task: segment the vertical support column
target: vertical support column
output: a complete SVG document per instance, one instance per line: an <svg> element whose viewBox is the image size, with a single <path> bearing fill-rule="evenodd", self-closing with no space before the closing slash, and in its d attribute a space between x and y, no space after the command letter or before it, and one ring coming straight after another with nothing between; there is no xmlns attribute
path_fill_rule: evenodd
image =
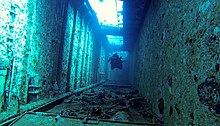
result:
<svg viewBox="0 0 220 126"><path fill-rule="evenodd" d="M85 57L84 59L85 55L85 52L86 48L85 50L86 46L86 33L87 29L85 21L85 15L82 19L83 23L82 21L82 38L81 51L81 55L80 60L81 58L80 71L80 87L82 87L83 86L85 82L84 81L84 71L85 73L84 69Z"/></svg>
<svg viewBox="0 0 220 126"><path fill-rule="evenodd" d="M93 48L93 37L92 30L93 29L89 30L88 37L88 58L87 62L88 60L87 64L87 68L88 70L87 75L87 79L86 79L88 84L90 84L92 81L92 72L93 74L92 68L93 62L92 62Z"/></svg>
<svg viewBox="0 0 220 126"><path fill-rule="evenodd" d="M99 59L98 55L97 57L98 51L97 53L98 49L97 38L94 36L96 36L93 27L92 29L92 42L91 40L92 44L91 51L92 51L91 60L92 60L91 67L92 68L90 68L92 72L91 75L91 81L92 83L96 83L97 81L97 75L98 63L97 62Z"/></svg>
<svg viewBox="0 0 220 126"><path fill-rule="evenodd" d="M28 37L27 38L26 45L25 46L27 47L26 54L27 54L26 57L27 58L25 66L26 67L25 80L25 85L22 85L21 89L22 88L24 92L23 93L24 96L23 97L25 105L28 101L28 97L29 83L31 76L29 72L30 71L34 71L34 68L33 63L29 63L32 62L33 55L34 54L29 52L32 50L32 46L31 46L34 40L34 30L36 29L35 25L36 23L35 21L37 17L36 18L37 6L37 1L35 0L33 0L31 4L28 5L28 16L29 24L28 22L27 32L28 30L27 35Z"/></svg>
<svg viewBox="0 0 220 126"><path fill-rule="evenodd" d="M89 26L87 25L86 40L86 45L85 49L86 47L85 53L85 57L84 72L84 81L86 86L88 86L88 80L89 72L90 72L88 68L89 60L89 46L90 40L89 42L90 35Z"/></svg>
<svg viewBox="0 0 220 126"><path fill-rule="evenodd" d="M75 32L76 28L75 29L76 25L76 19L78 15L77 16L77 11L74 11L74 18L73 22L72 31L70 43L70 51L68 63L67 79L66 92L71 91L69 90L73 90L74 86L73 84L75 84L70 82L72 82L71 79L72 76L70 75L75 74L73 70L72 72L73 53L74 49L73 51L74 46L75 34L76 30Z"/></svg>
<svg viewBox="0 0 220 126"><path fill-rule="evenodd" d="M72 66L71 69L71 85L73 86L71 86L73 90L75 90L77 86L77 78L78 66L77 68L78 64L78 62L79 56L78 58L79 48L79 44L81 40L80 37L81 37L81 33L80 30L81 32L80 26L81 28L80 23L81 23L79 11L77 10L75 10L75 23L74 30L73 34L74 38L72 41L73 42L73 46L71 47L73 47L72 56L71 56L74 60L71 65Z"/></svg>
<svg viewBox="0 0 220 126"><path fill-rule="evenodd" d="M80 29L80 15L78 10L76 10L74 11L75 15L75 26L73 27L74 29L73 36L74 34L74 39L72 40L73 44L72 56L73 60L72 58L71 70L70 81L71 87L71 91L75 90L76 89L77 77L77 72L78 58L79 60L78 56L80 39L81 30Z"/></svg>
<svg viewBox="0 0 220 126"><path fill-rule="evenodd" d="M85 22L84 21L85 25L84 28L85 26L84 35L84 41L82 54L82 58L81 73L81 86L85 86L86 81L85 80L85 75L86 77L85 73L87 72L85 68L86 61L87 49L87 26Z"/></svg>
<svg viewBox="0 0 220 126"><path fill-rule="evenodd" d="M78 39L78 43L77 46L78 44L77 51L76 63L75 76L75 83L74 88L76 89L80 88L80 79L81 71L81 67L80 67L82 62L81 58L82 52L82 43L83 43L82 39L83 41L82 37L83 39L82 35L82 31L83 25L82 27L83 23L82 16L77 17L79 18L79 22L77 22L77 25L76 28L77 26L79 30L80 28L78 37L77 41ZM78 12L80 15L79 11Z"/></svg>
<svg viewBox="0 0 220 126"><path fill-rule="evenodd" d="M100 51L99 55L100 59L99 57L98 71L98 81L104 80L106 75L105 74L105 70L106 60L105 62L106 58L105 55L106 57L105 52L106 52L104 47L102 42L100 45Z"/></svg>
<svg viewBox="0 0 220 126"><path fill-rule="evenodd" d="M98 81L98 70L99 66L100 54L100 47L101 49L100 42L100 38L98 38L98 33L93 33L95 37L94 36L93 43L93 54L92 58L93 60L93 66L92 64L93 70L92 83L97 83ZM95 32L94 30L93 32Z"/></svg>
<svg viewBox="0 0 220 126"><path fill-rule="evenodd" d="M58 60L57 64L56 75L56 81L59 87L59 90L63 92L66 91L67 91L66 86L69 85L70 89L68 90L71 90L71 83L67 83L67 80L68 64L69 66L68 61L70 52L70 48L72 37L72 33L74 26L74 8L71 7L71 1L67 0L64 0L62 4L62 1L59 1L61 5L62 11L61 10L62 18L61 22L62 20L61 26L64 26L61 28L58 26L55 27L59 27L60 32L62 37L59 44ZM58 16L57 14L56 16Z"/></svg>

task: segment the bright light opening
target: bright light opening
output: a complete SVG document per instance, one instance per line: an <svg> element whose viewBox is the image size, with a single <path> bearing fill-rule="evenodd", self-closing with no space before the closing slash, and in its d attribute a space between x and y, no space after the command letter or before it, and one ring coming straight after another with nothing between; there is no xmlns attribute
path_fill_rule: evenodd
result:
<svg viewBox="0 0 220 126"><path fill-rule="evenodd" d="M123 45L123 36L116 36L110 35L106 35L106 36L108 40L109 44L115 45L119 45L119 46Z"/></svg>
<svg viewBox="0 0 220 126"><path fill-rule="evenodd" d="M104 25L118 27L123 27L123 17L122 13L123 9L123 1L117 0L88 0L91 6L96 13L100 25Z"/></svg>

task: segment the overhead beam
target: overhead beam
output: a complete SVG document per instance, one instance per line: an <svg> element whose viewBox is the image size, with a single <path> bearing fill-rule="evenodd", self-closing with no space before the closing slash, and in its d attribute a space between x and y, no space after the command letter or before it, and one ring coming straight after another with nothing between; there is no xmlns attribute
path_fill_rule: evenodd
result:
<svg viewBox="0 0 220 126"><path fill-rule="evenodd" d="M101 29L103 32L103 34L108 35L113 35L122 36L123 34L123 28L110 26L103 26L102 24Z"/></svg>

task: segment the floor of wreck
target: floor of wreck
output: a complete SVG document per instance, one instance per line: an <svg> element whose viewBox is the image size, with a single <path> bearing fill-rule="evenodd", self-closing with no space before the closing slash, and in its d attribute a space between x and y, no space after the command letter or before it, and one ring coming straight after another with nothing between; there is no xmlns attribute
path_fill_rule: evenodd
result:
<svg viewBox="0 0 220 126"><path fill-rule="evenodd" d="M47 116L40 114L28 114L24 116L18 121L17 121L16 125L31 125L29 124L36 125L73 125L80 124L84 125L88 124L109 125L123 125L121 126L132 124L132 125L137 124L159 124L160 121L151 114L151 105L149 101L140 96L138 90L132 90L131 88L119 87L100 86L93 89L90 89L81 93L77 93L63 100L62 103L55 106L45 113L50 113L55 116ZM64 117L72 117L70 118L62 118ZM86 120L90 118L92 120ZM113 122L118 124L112 124Z"/></svg>

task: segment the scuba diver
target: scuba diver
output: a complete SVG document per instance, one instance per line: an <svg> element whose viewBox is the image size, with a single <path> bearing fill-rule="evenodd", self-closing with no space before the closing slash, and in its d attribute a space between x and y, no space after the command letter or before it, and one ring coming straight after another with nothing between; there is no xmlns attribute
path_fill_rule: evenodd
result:
<svg viewBox="0 0 220 126"><path fill-rule="evenodd" d="M117 51L114 55L113 53L113 56L110 57L107 62L110 62L112 71L115 67L116 68L122 69L123 67L122 62L123 64L122 57L119 57L117 53Z"/></svg>

